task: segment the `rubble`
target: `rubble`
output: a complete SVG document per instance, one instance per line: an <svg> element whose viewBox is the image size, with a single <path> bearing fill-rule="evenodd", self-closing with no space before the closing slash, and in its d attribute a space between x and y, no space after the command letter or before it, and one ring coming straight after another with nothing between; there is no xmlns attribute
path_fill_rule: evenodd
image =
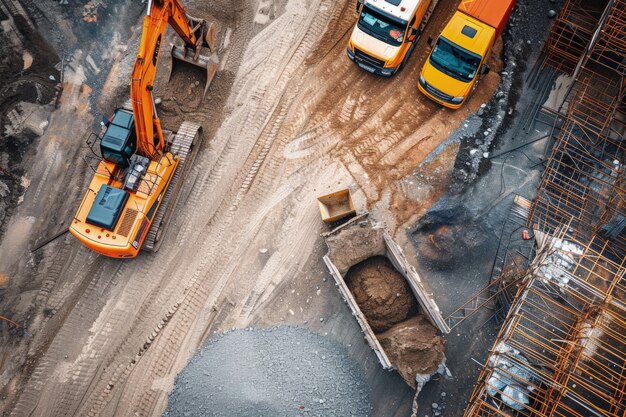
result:
<svg viewBox="0 0 626 417"><path fill-rule="evenodd" d="M97 23L98 19L97 15L98 7L102 5L100 0L91 0L83 6L83 14L82 21L89 23Z"/></svg>
<svg viewBox="0 0 626 417"><path fill-rule="evenodd" d="M530 402L529 395L535 389L532 383L536 382L530 370L530 365L525 357L517 350L508 346L505 342L500 342L494 349L494 353L489 359L490 364L494 369L487 383L489 387L486 392L493 397L498 396L506 405L516 410L524 410L523 405Z"/></svg>

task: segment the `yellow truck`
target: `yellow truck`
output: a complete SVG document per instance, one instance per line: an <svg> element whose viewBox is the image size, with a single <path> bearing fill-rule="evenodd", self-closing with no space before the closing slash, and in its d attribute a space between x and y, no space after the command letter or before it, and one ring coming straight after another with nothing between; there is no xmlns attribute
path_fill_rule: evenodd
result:
<svg viewBox="0 0 626 417"><path fill-rule="evenodd" d="M347 56L361 68L369 72L383 76L391 76L404 67L435 6L438 0L358 0L356 8L358 19L348 43Z"/></svg>
<svg viewBox="0 0 626 417"><path fill-rule="evenodd" d="M436 41L429 39L432 50L419 75L418 89L428 97L448 108L457 109L462 106L476 86L479 77L488 73L489 69L487 62L496 40L500 35L515 5L515 0L462 0L457 10L445 27Z"/></svg>

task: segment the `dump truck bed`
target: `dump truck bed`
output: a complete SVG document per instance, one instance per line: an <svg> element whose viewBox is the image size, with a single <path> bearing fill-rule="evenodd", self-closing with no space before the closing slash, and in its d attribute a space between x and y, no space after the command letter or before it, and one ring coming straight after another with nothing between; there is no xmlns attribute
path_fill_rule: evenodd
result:
<svg viewBox="0 0 626 417"><path fill-rule="evenodd" d="M330 252L324 257L324 262L335 281L343 298L351 310L363 332L366 340L375 353L384 369L395 369L387 354L381 345L358 304L348 288L345 277L351 267L371 257L379 255L387 257L394 267L406 280L422 312L435 327L443 334L447 334L450 330L443 318L437 305L425 288L418 274L405 258L402 250L383 229L373 226L367 214L355 218L343 225L324 235Z"/></svg>
<svg viewBox="0 0 626 417"><path fill-rule="evenodd" d="M483 22L494 28L496 31L496 38L500 35L515 5L515 0L463 0L459 5L458 10Z"/></svg>

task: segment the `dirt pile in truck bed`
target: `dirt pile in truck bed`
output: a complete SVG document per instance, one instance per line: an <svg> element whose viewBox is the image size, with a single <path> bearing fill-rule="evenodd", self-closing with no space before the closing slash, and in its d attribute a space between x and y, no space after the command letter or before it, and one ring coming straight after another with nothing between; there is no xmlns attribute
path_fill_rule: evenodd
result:
<svg viewBox="0 0 626 417"><path fill-rule="evenodd" d="M415 389L416 384L415 379L416 373L429 375L435 372L444 360L444 341L436 328L425 315L419 313L417 302L406 280L385 256L374 256L351 267L346 276L346 283L388 357L405 381Z"/></svg>
<svg viewBox="0 0 626 417"><path fill-rule="evenodd" d="M416 301L404 277L398 272L387 258L382 256L377 256L368 259L356 265L349 270L346 277L347 285L375 333L384 332L394 325L407 319L411 314L417 313Z"/></svg>
<svg viewBox="0 0 626 417"><path fill-rule="evenodd" d="M377 336L389 358L405 381L415 389L416 385L415 374L431 374L435 372L444 359L444 341L435 328L424 315L417 315L394 326L385 332Z"/></svg>

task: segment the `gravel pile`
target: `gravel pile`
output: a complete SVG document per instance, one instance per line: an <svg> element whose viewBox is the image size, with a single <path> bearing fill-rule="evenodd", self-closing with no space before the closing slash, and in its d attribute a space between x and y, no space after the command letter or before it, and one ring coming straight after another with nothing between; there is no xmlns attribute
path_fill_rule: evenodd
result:
<svg viewBox="0 0 626 417"><path fill-rule="evenodd" d="M372 412L362 369L351 360L344 346L303 328L283 326L269 329L248 329L229 332L207 343L192 359L188 365L178 376L164 416L183 417L204 416L245 417L319 416L328 417L366 417Z"/></svg>

